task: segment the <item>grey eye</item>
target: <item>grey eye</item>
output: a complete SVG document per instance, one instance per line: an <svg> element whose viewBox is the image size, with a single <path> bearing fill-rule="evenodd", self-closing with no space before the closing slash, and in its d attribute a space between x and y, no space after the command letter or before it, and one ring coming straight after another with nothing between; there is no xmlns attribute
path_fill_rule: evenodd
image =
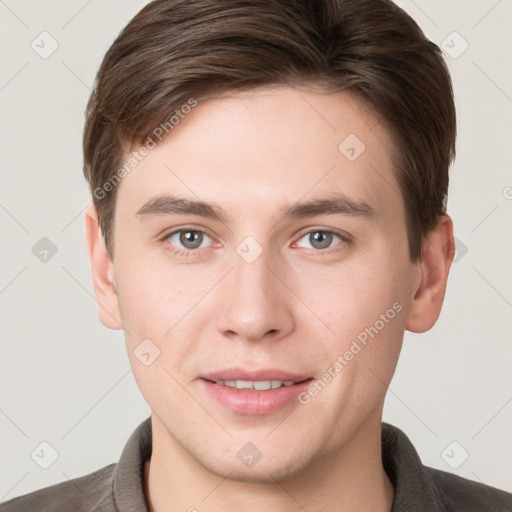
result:
<svg viewBox="0 0 512 512"><path fill-rule="evenodd" d="M210 237L200 230L183 229L173 232L168 238L171 243L177 247L191 250L195 249L202 248L205 241L209 243Z"/></svg>
<svg viewBox="0 0 512 512"><path fill-rule="evenodd" d="M319 250L325 249L330 247L334 239L338 239L338 242L342 240L340 236L332 232L328 231L316 230L305 234L300 240L306 240L306 243L310 245L306 248L318 249Z"/></svg>

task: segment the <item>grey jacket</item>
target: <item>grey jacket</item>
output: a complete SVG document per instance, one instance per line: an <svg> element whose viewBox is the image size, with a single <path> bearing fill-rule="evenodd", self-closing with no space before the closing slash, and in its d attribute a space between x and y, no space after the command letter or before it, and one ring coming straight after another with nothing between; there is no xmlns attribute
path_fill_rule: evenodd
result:
<svg viewBox="0 0 512 512"><path fill-rule="evenodd" d="M126 444L119 461L87 475L48 487L7 501L0 504L0 512L149 512L144 493L144 463L151 455L152 443L150 417L138 426ZM384 468L394 486L395 494L391 512L446 512L450 511L473 512L512 512L512 494L449 473L423 466L415 449L405 434L394 426L382 423L382 455Z"/></svg>

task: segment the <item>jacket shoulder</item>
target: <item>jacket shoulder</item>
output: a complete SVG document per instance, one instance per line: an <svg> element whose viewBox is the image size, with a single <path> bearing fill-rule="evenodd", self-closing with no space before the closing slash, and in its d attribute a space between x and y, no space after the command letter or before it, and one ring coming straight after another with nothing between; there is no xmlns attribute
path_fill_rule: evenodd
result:
<svg viewBox="0 0 512 512"><path fill-rule="evenodd" d="M481 512L485 511L502 512L512 512L512 494L502 490L477 482L443 471L435 469L425 466L425 470L435 484L440 499L451 506L455 510L460 510L466 512Z"/></svg>
<svg viewBox="0 0 512 512"><path fill-rule="evenodd" d="M76 512L89 512L101 510L103 512L116 512L112 491L113 473L117 463L109 465L84 476L65 481L0 503L0 512L62 512L72 510Z"/></svg>

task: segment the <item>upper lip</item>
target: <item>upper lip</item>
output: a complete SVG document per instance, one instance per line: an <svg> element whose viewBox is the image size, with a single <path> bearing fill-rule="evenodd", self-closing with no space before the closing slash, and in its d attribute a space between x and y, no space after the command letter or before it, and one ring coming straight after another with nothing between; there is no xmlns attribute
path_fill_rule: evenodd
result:
<svg viewBox="0 0 512 512"><path fill-rule="evenodd" d="M247 370L239 368L228 368L221 370L212 372L202 375L201 378L215 382L220 380L223 381L239 380L252 381L263 381L270 380L287 381L302 382L312 377L308 375L298 374L276 369Z"/></svg>

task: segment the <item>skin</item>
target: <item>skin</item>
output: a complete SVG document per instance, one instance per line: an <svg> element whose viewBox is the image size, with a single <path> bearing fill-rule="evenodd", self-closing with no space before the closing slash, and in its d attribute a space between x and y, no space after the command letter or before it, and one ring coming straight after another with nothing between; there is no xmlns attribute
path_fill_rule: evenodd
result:
<svg viewBox="0 0 512 512"><path fill-rule="evenodd" d="M201 510L333 511L337 510L390 511L394 491L381 463L380 431L385 394L397 363L405 329L419 333L432 328L440 312L454 250L451 218L444 215L424 243L422 258L414 263L410 260L403 203L390 158L392 142L388 129L358 100L346 93L329 94L278 87L252 90L199 104L173 129L172 134L148 154L119 185L116 207L113 260L105 248L93 205L86 211L86 228L93 279L101 320L110 329L124 328L128 354L136 380L152 411L153 454L145 469L146 493L151 511ZM366 327L371 326L396 302L403 308L306 406L296 401L272 414L253 416L233 412L209 396L199 377L207 372L236 366L248 369L275 368L320 378ZM327 196L339 192L356 201L368 203L375 215L325 214L297 219L282 218L280 211L286 205ZM154 196L166 193L217 204L229 218L223 222L188 213L137 217L137 211ZM149 367L140 363L133 351L147 337L160 349L160 355ZM208 235L198 250L182 244L178 235L164 238L180 228L204 231ZM365 151L351 163L337 147L351 133L364 142ZM235 250L247 236L253 236L263 251L253 263L247 263ZM249 441L263 454L254 467L245 467L236 454ZM328 248L320 248L309 235L318 231L339 233L349 241L334 236Z"/></svg>

